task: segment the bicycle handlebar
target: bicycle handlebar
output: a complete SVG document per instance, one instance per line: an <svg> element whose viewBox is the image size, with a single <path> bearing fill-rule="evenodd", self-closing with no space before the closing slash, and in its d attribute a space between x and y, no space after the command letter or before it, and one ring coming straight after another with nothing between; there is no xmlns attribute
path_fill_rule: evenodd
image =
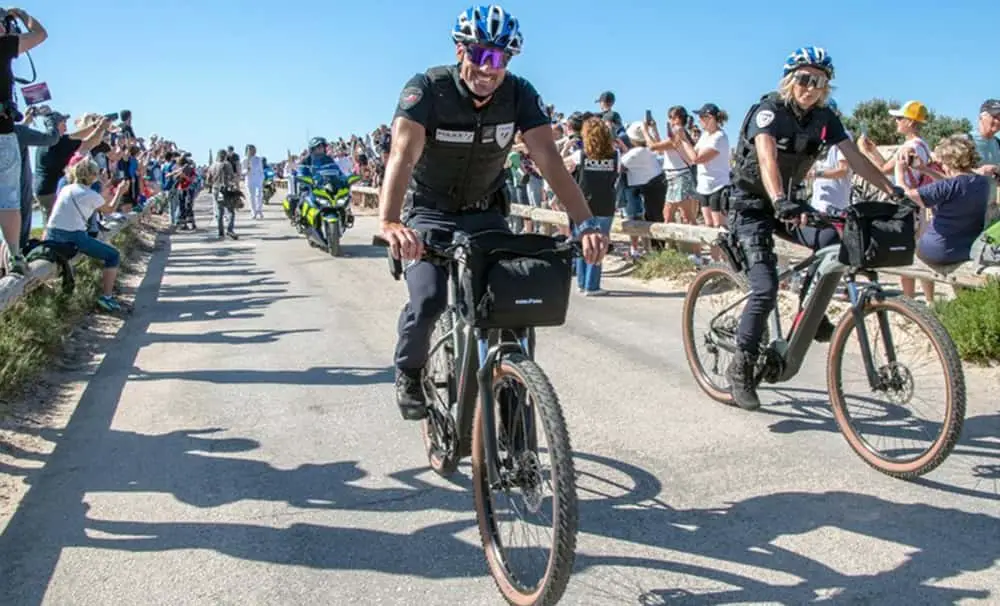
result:
<svg viewBox="0 0 1000 606"><path fill-rule="evenodd" d="M833 227L842 226L846 221L846 211L840 211L832 213L819 211L807 204L801 204L804 208L804 213L807 217L805 225L809 227L820 228ZM909 207L912 210L917 210L921 207L911 200L905 198L895 203L901 206Z"/></svg>
<svg viewBox="0 0 1000 606"><path fill-rule="evenodd" d="M459 231L451 231L431 229L416 229L422 243L424 251L422 259L427 260L454 261L459 250L467 241L469 234ZM392 256L391 250L387 250L390 272L395 280L399 280L402 274L402 261ZM565 236L556 236L551 238L560 242L560 247L565 247L571 249L577 254L581 254L582 246L578 240L565 238ZM378 234L372 236L372 245L389 248L389 242Z"/></svg>

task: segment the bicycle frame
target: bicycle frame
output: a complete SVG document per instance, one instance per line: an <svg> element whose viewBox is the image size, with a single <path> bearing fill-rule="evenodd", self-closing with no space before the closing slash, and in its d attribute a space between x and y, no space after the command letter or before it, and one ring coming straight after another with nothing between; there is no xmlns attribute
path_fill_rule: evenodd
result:
<svg viewBox="0 0 1000 606"><path fill-rule="evenodd" d="M460 299L459 278L465 266L464 261L459 258L447 264L448 274L448 305L444 313L452 316L451 330L448 334L442 335L436 343L431 344L430 357L450 339L453 346L457 382L457 408L455 412L455 422L458 435L458 454L462 457L471 454L472 431L478 396L483 410L483 429L486 453L497 452L497 438L495 430L495 409L491 382L493 369L500 356L510 353L522 353L530 358L533 357L531 329L525 329L513 340L505 339L503 333L510 332L496 329L484 330L474 328L466 323L458 309ZM490 485L496 485L500 476L495 456L486 456Z"/></svg>
<svg viewBox="0 0 1000 606"><path fill-rule="evenodd" d="M882 300L884 296L875 271L855 271L839 261L840 243L817 250L813 255L778 274L779 283L793 273L815 266L815 271L800 310L793 321L787 337L782 336L780 312L776 304L768 319L773 337L767 346L781 358L782 368L775 382L787 382L797 375L813 341L818 327L827 310L839 283L846 276L849 297L862 352L866 372L871 386L875 390L881 383L874 365L868 340L867 329L863 321L863 310L870 299ZM880 334L885 342L887 356L890 363L895 361L894 347L889 326L884 313L879 312ZM864 273L871 282L859 287L854 276ZM746 301L747 295L721 311L716 318ZM730 348L735 351L735 344Z"/></svg>

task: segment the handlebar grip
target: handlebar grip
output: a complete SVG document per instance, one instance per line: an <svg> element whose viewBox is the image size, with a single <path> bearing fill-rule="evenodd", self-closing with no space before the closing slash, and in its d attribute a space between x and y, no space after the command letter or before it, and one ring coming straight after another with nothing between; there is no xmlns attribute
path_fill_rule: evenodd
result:
<svg viewBox="0 0 1000 606"><path fill-rule="evenodd" d="M402 263L400 260L393 257L389 248L389 242L383 238L377 235L373 235L372 240L372 245L387 248L387 256L389 264L390 272L394 280L399 281L403 272Z"/></svg>

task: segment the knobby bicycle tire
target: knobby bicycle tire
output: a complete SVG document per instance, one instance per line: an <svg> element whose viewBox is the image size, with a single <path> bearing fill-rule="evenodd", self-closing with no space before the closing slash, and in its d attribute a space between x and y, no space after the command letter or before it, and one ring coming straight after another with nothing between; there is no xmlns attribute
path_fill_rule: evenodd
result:
<svg viewBox="0 0 1000 606"><path fill-rule="evenodd" d="M553 387L538 365L521 353L505 354L494 369L493 384L510 375L526 387L539 414L548 444L549 455L552 462L551 483L553 487L552 530L552 548L544 574L534 590L520 588L511 577L501 554L501 548L497 543L497 530L490 493L486 456L496 456L496 453L486 453L484 448L482 406L477 407L473 428L472 465L475 503L481 539L490 573L504 598L511 604L518 606L546 606L558 603L566 588L574 565L578 515L578 507L571 445L563 414Z"/></svg>
<svg viewBox="0 0 1000 606"><path fill-rule="evenodd" d="M713 263L698 272L688 289L684 302L682 317L682 335L687 361L693 376L701 389L710 397L718 402L730 405L735 405L729 386L716 385L708 375L705 369L696 346L693 322L695 306L703 288L710 280L723 276L729 279L738 288L748 291L745 280L728 266L718 263Z"/></svg>
<svg viewBox="0 0 1000 606"><path fill-rule="evenodd" d="M944 368L946 385L950 386L946 391L944 420L939 434L929 449L911 461L901 463L886 459L868 445L851 423L844 398L843 387L840 380L845 347L849 335L857 335L853 313L845 314L834 333L830 347L827 366L827 381L833 413L840 431L856 454L873 468L889 476L904 479L919 477L935 469L948 457L958 440L964 423L966 400L964 375L956 346L945 328L930 310L906 297L894 296L881 301L871 301L865 308L864 317L881 310L898 313L916 323L929 339Z"/></svg>

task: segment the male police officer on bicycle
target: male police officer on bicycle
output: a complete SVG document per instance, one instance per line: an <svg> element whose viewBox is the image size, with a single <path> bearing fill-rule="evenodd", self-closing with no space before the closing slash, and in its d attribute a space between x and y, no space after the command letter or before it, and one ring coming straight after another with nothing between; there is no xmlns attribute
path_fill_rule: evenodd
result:
<svg viewBox="0 0 1000 606"><path fill-rule="evenodd" d="M399 338L395 354L397 399L403 419L418 420L428 416L422 373L427 360L433 326L447 304L447 275L441 267L420 260L424 250L416 229L476 232L487 230L507 230L504 164L516 132L520 130L533 159L575 223L585 229L580 239L587 263L600 262L607 245L590 213L582 193L565 168L554 143L550 121L541 97L527 80L506 72L510 59L521 51L522 39L517 20L498 5L469 7L459 15L451 35L456 47L458 63L433 68L410 79L400 95L392 127L392 144L380 197L381 236L389 243L392 256L406 260L405 278L410 298L399 319Z"/></svg>
<svg viewBox="0 0 1000 606"><path fill-rule="evenodd" d="M729 203L729 229L739 240L745 253L751 293L740 320L737 342L739 350L726 372L735 402L743 409L754 410L760 406L754 379L754 367L768 315L776 304L778 288L773 233L815 250L839 242L836 230L811 228L800 224L807 207L798 201L789 199L790 189L799 185L818 156L828 145L836 145L857 174L897 200L903 199L903 191L891 183L858 149L848 137L839 118L827 105L834 68L830 55L821 47L802 47L787 57L778 91L766 95L748 112L742 127L734 164ZM833 325L825 318L817 331L816 340L828 341L832 334Z"/></svg>

